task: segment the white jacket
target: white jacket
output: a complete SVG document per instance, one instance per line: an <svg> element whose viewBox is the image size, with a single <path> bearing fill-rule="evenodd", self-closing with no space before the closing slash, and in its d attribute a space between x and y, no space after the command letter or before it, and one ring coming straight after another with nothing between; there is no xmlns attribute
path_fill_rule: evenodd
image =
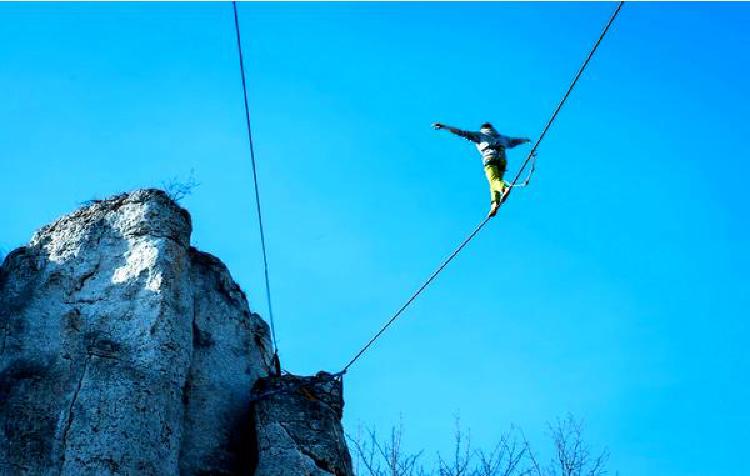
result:
<svg viewBox="0 0 750 476"><path fill-rule="evenodd" d="M527 141L528 139L505 136L495 131L487 133L483 130L477 131L466 131L449 126L443 126L451 132L475 143L477 148L482 155L483 163L486 164L497 161L505 162L505 149L510 149Z"/></svg>

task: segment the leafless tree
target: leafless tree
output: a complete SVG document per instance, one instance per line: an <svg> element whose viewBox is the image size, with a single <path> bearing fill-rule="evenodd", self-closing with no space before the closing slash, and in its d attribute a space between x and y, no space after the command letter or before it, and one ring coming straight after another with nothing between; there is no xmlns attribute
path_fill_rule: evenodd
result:
<svg viewBox="0 0 750 476"><path fill-rule="evenodd" d="M191 169L190 174L184 180L177 177L174 177L166 181L162 181L162 188L169 197L176 202L179 202L192 194L196 187L200 185L196 180L195 177L194 169Z"/></svg>
<svg viewBox="0 0 750 476"><path fill-rule="evenodd" d="M583 422L569 413L564 419L558 417L554 424L548 423L549 434L554 444L555 455L547 465L543 466L539 464L533 452L528 453L531 466L531 475L536 476L603 476L607 474L606 466L609 456L609 451L605 449L597 455L593 455L590 448L583 438Z"/></svg>
<svg viewBox="0 0 750 476"><path fill-rule="evenodd" d="M367 436L363 436L363 431L361 426L358 430L358 434L355 438L347 435L355 451L355 459L356 465L355 470L358 475L381 476L425 476L424 468L419 464L422 455L422 451L415 453L406 453L402 447L403 427L401 420L397 426L392 427L389 439L381 443L374 429L366 429Z"/></svg>
<svg viewBox="0 0 750 476"><path fill-rule="evenodd" d="M392 428L389 439L381 443L375 431L369 428L364 436L361 426L356 437L347 436L354 451L355 471L360 476L555 476L603 476L607 474L606 465L610 453L606 450L594 456L583 438L583 422L569 415L563 419L557 418L553 423L548 423L549 435L553 444L553 456L547 464L541 464L522 430L515 426L502 433L494 447L489 451L472 449L470 433L461 427L460 420L456 418L452 456L446 458L438 452L435 468L427 471L421 463L422 451L415 453L406 453L402 446L403 430L402 422Z"/></svg>
<svg viewBox="0 0 750 476"><path fill-rule="evenodd" d="M457 415L455 418L454 447L453 456L451 460L446 462L438 452L438 476L468 476L469 466L472 461L472 454L471 449L470 434L461 428L460 419Z"/></svg>
<svg viewBox="0 0 750 476"><path fill-rule="evenodd" d="M529 444L521 430L513 425L511 425L510 429L502 433L498 442L493 449L488 452L482 449L477 450L478 462L474 474L477 476L526 476L530 474L530 469L523 467L524 461L528 458L531 453Z"/></svg>

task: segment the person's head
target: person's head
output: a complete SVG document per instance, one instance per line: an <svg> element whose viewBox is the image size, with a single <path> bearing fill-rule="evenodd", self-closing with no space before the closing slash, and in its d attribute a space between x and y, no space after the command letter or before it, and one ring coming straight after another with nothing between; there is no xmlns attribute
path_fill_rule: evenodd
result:
<svg viewBox="0 0 750 476"><path fill-rule="evenodd" d="M491 123L487 122L484 122L480 127L480 132L487 134L497 134L497 130L493 127Z"/></svg>

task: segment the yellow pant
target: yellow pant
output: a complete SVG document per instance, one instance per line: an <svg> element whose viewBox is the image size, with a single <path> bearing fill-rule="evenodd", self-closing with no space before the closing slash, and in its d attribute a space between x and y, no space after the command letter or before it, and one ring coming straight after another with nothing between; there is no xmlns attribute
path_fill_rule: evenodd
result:
<svg viewBox="0 0 750 476"><path fill-rule="evenodd" d="M505 162L500 162L498 163L490 163L485 166L485 173L490 187L491 203L500 203L504 194L507 185L503 178L505 171Z"/></svg>

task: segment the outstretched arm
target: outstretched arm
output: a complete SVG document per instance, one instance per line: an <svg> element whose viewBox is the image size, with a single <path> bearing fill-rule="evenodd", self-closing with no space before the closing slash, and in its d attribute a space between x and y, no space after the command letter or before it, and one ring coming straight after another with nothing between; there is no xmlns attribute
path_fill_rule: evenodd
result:
<svg viewBox="0 0 750 476"><path fill-rule="evenodd" d="M512 148L522 144L530 142L530 138L520 138L508 137L507 140L508 146L507 144L506 148Z"/></svg>
<svg viewBox="0 0 750 476"><path fill-rule="evenodd" d="M479 142L479 134L471 131L467 131L450 126L439 123L434 123L433 127L438 130L444 129L454 134L467 139L473 142Z"/></svg>

